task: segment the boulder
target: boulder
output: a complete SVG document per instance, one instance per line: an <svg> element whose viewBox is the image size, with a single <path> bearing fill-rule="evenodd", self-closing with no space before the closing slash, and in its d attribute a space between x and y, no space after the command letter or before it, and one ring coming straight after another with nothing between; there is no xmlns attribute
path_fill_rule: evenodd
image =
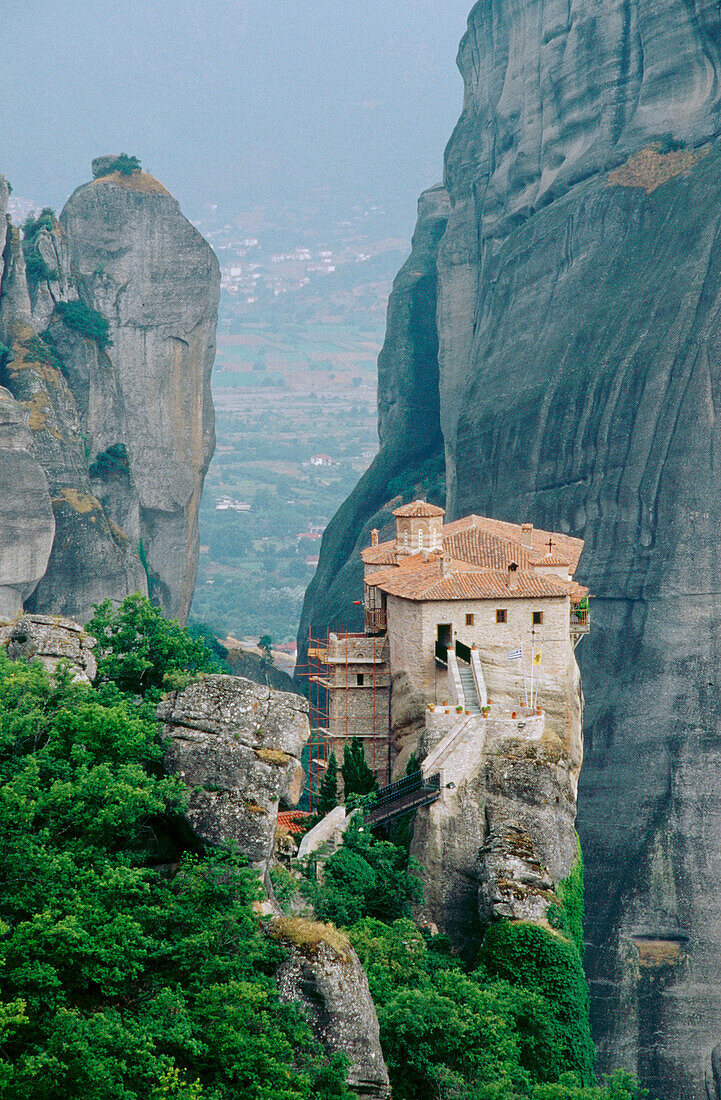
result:
<svg viewBox="0 0 721 1100"><path fill-rule="evenodd" d="M80 624L69 619L57 616L24 614L13 622L0 626L0 646L4 647L10 660L26 660L39 659L49 672L54 672L60 662L65 662L71 669L75 681L89 684L97 674L97 664L93 651L96 641L94 637L86 632Z"/></svg>
<svg viewBox="0 0 721 1100"><path fill-rule="evenodd" d="M279 802L296 804L302 791L303 773L300 761L302 750L309 736L308 701L294 694L278 692L240 677L212 675L189 684L185 689L171 694L158 706L158 716L168 741L166 764L169 771L180 776L188 787L189 800L188 819L199 837L215 845L233 840L264 879L273 855Z"/></svg>
<svg viewBox="0 0 721 1100"><path fill-rule="evenodd" d="M282 918L271 923L269 933L289 950L289 957L281 965L276 975L281 997L285 1001L298 1003L303 1007L315 1034L329 1055L341 1053L349 1059L348 1083L361 1100L390 1100L390 1085L380 1043L378 1018L370 993L366 975L356 953L345 936L332 926L295 918Z"/></svg>

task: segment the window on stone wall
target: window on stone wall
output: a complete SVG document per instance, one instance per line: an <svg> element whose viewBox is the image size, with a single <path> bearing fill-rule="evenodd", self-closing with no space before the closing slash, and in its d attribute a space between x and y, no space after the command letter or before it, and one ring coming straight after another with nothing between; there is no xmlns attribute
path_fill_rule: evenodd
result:
<svg viewBox="0 0 721 1100"><path fill-rule="evenodd" d="M363 686L364 684L364 675L366 674L361 673L357 673L356 676L356 680L357 686Z"/></svg>
<svg viewBox="0 0 721 1100"><path fill-rule="evenodd" d="M532 611L532 625L541 625L543 622L543 611Z"/></svg>
<svg viewBox="0 0 721 1100"><path fill-rule="evenodd" d="M507 609L496 609L496 623L507 623Z"/></svg>
<svg viewBox="0 0 721 1100"><path fill-rule="evenodd" d="M466 626L474 626L474 614L468 613L465 617L465 622Z"/></svg>

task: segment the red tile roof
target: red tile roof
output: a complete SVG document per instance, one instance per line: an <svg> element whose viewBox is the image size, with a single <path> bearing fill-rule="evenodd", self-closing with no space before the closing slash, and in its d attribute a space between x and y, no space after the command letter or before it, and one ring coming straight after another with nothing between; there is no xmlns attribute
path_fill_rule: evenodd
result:
<svg viewBox="0 0 721 1100"><path fill-rule="evenodd" d="M577 567L584 541L565 534L537 529L524 529L519 525L475 515L471 515L442 526L443 548L455 559L471 563L484 569L503 570L512 562L518 564L519 572L531 569L536 561L548 555L549 540L552 544L552 555L558 565L561 558L572 574ZM362 550L362 560L369 565L400 564L400 557L397 553L395 539ZM415 508L418 502L395 511L393 515L408 514L406 509Z"/></svg>
<svg viewBox="0 0 721 1100"><path fill-rule="evenodd" d="M388 594L411 600L501 599L569 597L574 601L589 593L587 589L573 581L568 581L556 576L540 575L533 572L519 570L514 573L515 586L510 588L508 570L479 570L469 563L451 560L446 563L444 570L440 560L435 558L409 567L382 570L367 577L365 583Z"/></svg>
<svg viewBox="0 0 721 1100"><path fill-rule="evenodd" d="M278 826L283 828L292 833L299 833L303 831L306 821L311 815L304 811L295 810L291 811L278 812L277 819Z"/></svg>
<svg viewBox="0 0 721 1100"><path fill-rule="evenodd" d="M436 517L445 515L445 510L422 500L417 500L413 502L394 510L392 514L397 517Z"/></svg>
<svg viewBox="0 0 721 1100"><path fill-rule="evenodd" d="M570 561L565 557L561 555L550 552L537 560L532 561L531 564L534 567L538 566L555 567L570 567Z"/></svg>

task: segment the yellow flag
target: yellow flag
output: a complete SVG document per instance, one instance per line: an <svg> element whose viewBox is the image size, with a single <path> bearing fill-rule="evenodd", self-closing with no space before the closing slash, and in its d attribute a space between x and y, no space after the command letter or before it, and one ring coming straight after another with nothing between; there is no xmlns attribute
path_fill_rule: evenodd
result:
<svg viewBox="0 0 721 1100"><path fill-rule="evenodd" d="M533 658L533 664L536 666L540 665L541 661L541 651L539 650L535 656Z"/></svg>

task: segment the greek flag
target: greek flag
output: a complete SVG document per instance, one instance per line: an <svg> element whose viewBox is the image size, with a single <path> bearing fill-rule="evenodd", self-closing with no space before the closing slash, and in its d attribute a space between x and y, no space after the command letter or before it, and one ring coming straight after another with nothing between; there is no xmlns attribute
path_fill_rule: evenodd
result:
<svg viewBox="0 0 721 1100"><path fill-rule="evenodd" d="M509 652L508 657L508 661L521 660L523 656L522 647L519 647Z"/></svg>

